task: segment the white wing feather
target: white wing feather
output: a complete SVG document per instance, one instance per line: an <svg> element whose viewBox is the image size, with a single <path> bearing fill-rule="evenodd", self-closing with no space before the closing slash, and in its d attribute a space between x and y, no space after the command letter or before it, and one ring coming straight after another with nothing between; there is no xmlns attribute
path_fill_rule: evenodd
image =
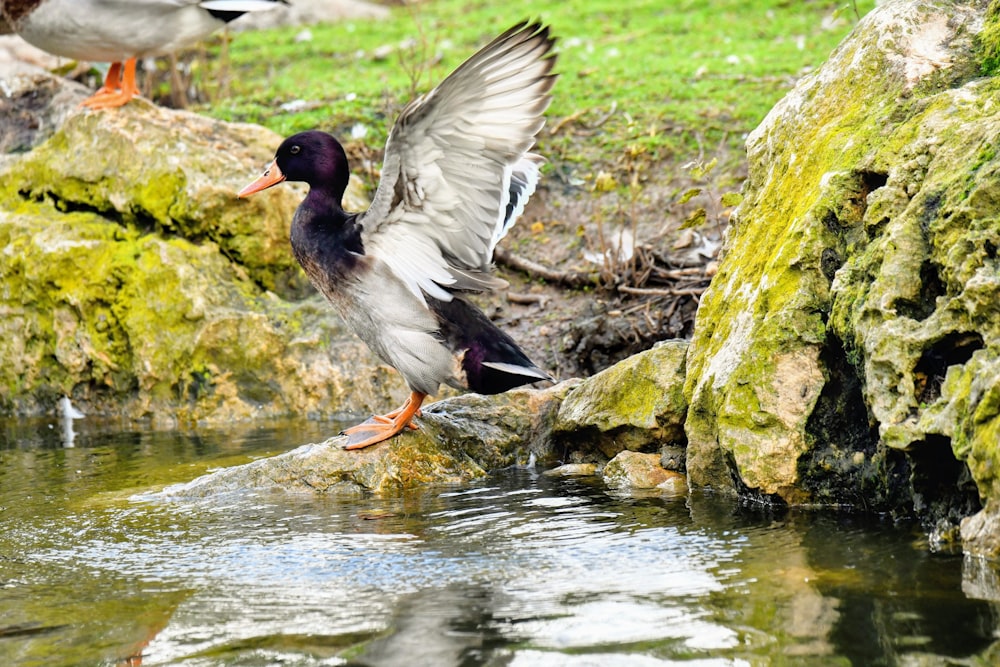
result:
<svg viewBox="0 0 1000 667"><path fill-rule="evenodd" d="M552 47L554 42L539 24L521 24L503 34L461 65L436 88L411 103L402 111L387 141L380 185L369 210L360 217L366 253L389 265L412 293L423 301L423 294L449 302L451 289L484 290L505 284L489 274L494 247L516 220L536 185L541 158L528 152L544 122L543 114L550 101L549 91L554 83Z"/></svg>

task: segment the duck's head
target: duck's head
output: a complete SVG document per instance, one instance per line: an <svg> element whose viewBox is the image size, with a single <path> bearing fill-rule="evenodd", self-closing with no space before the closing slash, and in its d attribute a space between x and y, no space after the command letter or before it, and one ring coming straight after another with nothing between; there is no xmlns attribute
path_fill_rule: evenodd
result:
<svg viewBox="0 0 1000 667"><path fill-rule="evenodd" d="M349 177L349 172L346 155L340 143L333 137L325 132L315 131L307 131L292 136L284 140L276 152L274 160L269 164L262 175L239 192L237 197L244 197L260 191L287 180L308 183L312 189L328 190L339 198L346 189Z"/></svg>

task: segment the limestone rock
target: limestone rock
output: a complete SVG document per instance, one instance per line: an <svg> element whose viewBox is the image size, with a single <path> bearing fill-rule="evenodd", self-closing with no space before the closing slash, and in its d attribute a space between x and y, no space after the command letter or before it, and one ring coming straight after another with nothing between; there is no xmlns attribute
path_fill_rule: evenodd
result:
<svg viewBox="0 0 1000 667"><path fill-rule="evenodd" d="M619 489L663 489L671 495L686 493L686 485L684 475L661 468L659 454L646 454L625 450L616 455L603 469L603 479L608 486Z"/></svg>
<svg viewBox="0 0 1000 667"><path fill-rule="evenodd" d="M5 163L0 178L0 353L0 411L11 415L49 412L61 395L68 395L89 413L174 420L223 421L294 413L319 415L374 410L402 401L406 393L399 375L383 367L359 340L342 329L331 308L318 297L288 300L260 286L272 285L297 298L304 280L288 249L287 226L302 194L283 187L247 202L235 199L234 191L257 176L281 139L272 133L251 125L231 125L135 101L112 113L74 109L61 129L36 149Z"/></svg>
<svg viewBox="0 0 1000 667"><path fill-rule="evenodd" d="M526 464L533 454L538 461L552 459L551 428L564 397L578 383L574 379L541 390L531 389L517 389L491 396L467 394L436 402L426 408L418 422L430 437L442 443L451 451L462 452L487 470Z"/></svg>
<svg viewBox="0 0 1000 667"><path fill-rule="evenodd" d="M112 113L76 109L54 136L0 172L0 195L9 198L47 199L66 209L94 211L121 223L199 241L205 238L216 243L225 254L241 265L257 283L282 295L302 295L307 280L292 256L288 242L288 228L293 212L305 193L301 187L282 187L246 200L236 200L235 193L261 172L283 138L270 131L255 125L225 123L187 112L168 110L138 98Z"/></svg>
<svg viewBox="0 0 1000 667"><path fill-rule="evenodd" d="M961 524L961 534L963 545L963 550L972 555L995 561L1000 561L1000 502L995 498L991 498L981 512L964 519Z"/></svg>
<svg viewBox="0 0 1000 667"><path fill-rule="evenodd" d="M336 437L322 443L305 445L286 453L234 467L220 469L184 484L168 487L155 496L161 498L200 498L235 492L256 491L272 491L312 493L355 493L365 491L388 493L438 483L455 483L467 481L485 475L485 471L467 458L450 456L425 435L415 432L379 445L356 451L343 451L346 437Z"/></svg>
<svg viewBox="0 0 1000 667"><path fill-rule="evenodd" d="M993 495L998 416L993 380L979 379L978 393L963 391L1000 353L1000 322L995 315L1000 289L997 273L997 175L1000 165L995 148L1000 125L996 80L980 78L975 36L982 30L985 2L950 3L889 1L866 16L820 70L804 78L748 138L749 173L743 200L731 222L717 276L701 302L688 360L688 475L694 484L792 503L820 503L952 519L977 509L975 494L963 481L964 460L991 462L974 473L980 492Z"/></svg>
<svg viewBox="0 0 1000 667"><path fill-rule="evenodd" d="M535 459L551 459L546 430L571 382L542 390L520 389L494 396L468 394L439 401L428 406L416 420L420 428L414 431L405 431L387 442L356 451L344 451L345 438L334 438L324 443L304 446L285 454L214 472L185 484L166 489L162 495L173 497L202 497L246 489L296 491L315 493L354 491L392 492L429 484L467 481L493 470L513 465L524 465Z"/></svg>
<svg viewBox="0 0 1000 667"><path fill-rule="evenodd" d="M583 381L569 392L559 411L553 430L553 436L564 441L569 440L576 449L591 447L599 451L607 460L623 449L637 450L656 448L661 444L684 442L683 426L686 410L683 389L687 343L683 341L668 341L659 344L652 349L635 355Z"/></svg>
<svg viewBox="0 0 1000 667"><path fill-rule="evenodd" d="M591 476L597 473L598 464L590 463L578 463L574 464L565 464L546 470L543 474L549 477L562 477Z"/></svg>

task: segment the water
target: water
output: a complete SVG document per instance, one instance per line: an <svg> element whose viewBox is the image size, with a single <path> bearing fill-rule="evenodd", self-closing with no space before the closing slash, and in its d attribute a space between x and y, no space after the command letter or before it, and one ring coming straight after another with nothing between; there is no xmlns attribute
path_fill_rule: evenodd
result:
<svg viewBox="0 0 1000 667"><path fill-rule="evenodd" d="M325 438L337 425L309 422L193 433L117 432L81 421L72 448L64 448L57 424L43 421L0 424L0 665L128 665L185 665L587 666L732 665L916 665L997 664L999 604L973 598L991 590L991 570L977 570L960 557L929 554L913 528L827 515L748 512L707 494L685 499L631 498L608 492L598 480L549 478L536 470L505 470L470 486L436 488L395 498L329 498L247 493L207 500L166 502L149 496L165 484L187 480L213 467L237 464Z"/></svg>

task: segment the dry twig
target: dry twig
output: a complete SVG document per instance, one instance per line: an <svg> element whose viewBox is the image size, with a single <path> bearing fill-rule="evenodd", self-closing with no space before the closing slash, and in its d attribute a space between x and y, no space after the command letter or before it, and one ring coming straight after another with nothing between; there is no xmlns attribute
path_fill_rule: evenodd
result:
<svg viewBox="0 0 1000 667"><path fill-rule="evenodd" d="M514 254L501 247L497 247L494 252L494 257L496 261L510 268L526 273L530 276L540 278L548 282L556 283L575 288L596 285L599 281L596 273L592 273L568 271L558 271Z"/></svg>

